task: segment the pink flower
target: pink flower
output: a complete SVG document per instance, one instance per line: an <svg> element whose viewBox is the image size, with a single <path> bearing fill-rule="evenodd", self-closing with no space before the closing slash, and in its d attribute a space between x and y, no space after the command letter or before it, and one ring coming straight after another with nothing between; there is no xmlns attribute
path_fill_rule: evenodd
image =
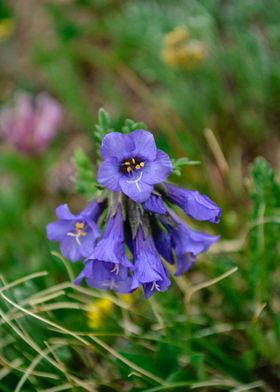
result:
<svg viewBox="0 0 280 392"><path fill-rule="evenodd" d="M21 152L26 155L30 155L39 154L46 150L48 146L55 136L62 121L63 113L61 106L56 100L45 93L41 93L34 98L30 94L24 93L18 93L15 97L13 106L4 108L0 113L0 130L3 138Z"/></svg>

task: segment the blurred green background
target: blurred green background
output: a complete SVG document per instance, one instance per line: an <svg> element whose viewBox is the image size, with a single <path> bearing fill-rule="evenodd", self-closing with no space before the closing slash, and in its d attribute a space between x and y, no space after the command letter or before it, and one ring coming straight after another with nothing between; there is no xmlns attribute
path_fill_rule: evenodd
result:
<svg viewBox="0 0 280 392"><path fill-rule="evenodd" d="M0 391L173 391L199 390L204 391L280 391L280 320L279 281L280 187L277 178L280 168L280 24L280 2L276 0L183 0L72 0L40 1L0 0L0 105L9 105L17 91L26 91L33 95L43 91L58 99L64 110L64 118L56 137L44 154L27 156L12 147L2 134L0 149L0 243L1 278L0 297ZM84 288L73 288L71 278L81 270L81 265L71 265L50 251L58 251L58 246L46 242L45 225L54 219L54 209L58 204L67 202L77 211L85 205L85 199L75 191L73 155L77 148L83 148L94 164L97 156L93 136L100 106L109 112L113 128L120 129L127 118L146 123L148 129L154 132L158 145L173 158L187 157L202 162L197 166L184 166L181 176L171 178L186 187L206 193L223 208L223 217L219 226L197 225L223 237L212 252L200 258L196 267L185 277L176 279L167 293L159 294L147 302L139 292L128 298ZM88 324L88 313L96 321ZM104 298L110 305L103 307Z"/></svg>

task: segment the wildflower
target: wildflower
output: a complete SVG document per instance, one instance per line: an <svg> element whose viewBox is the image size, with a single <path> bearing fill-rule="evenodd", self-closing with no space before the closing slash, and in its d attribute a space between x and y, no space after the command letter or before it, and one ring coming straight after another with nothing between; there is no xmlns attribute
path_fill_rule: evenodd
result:
<svg viewBox="0 0 280 392"><path fill-rule="evenodd" d="M190 34L188 30L184 27L178 27L164 37L164 47L162 51L162 57L165 63L174 68L179 69L191 69L197 65L203 62L206 57L207 52L206 47L204 43L197 40L190 40Z"/></svg>
<svg viewBox="0 0 280 392"><path fill-rule="evenodd" d="M84 281L91 287L123 293L131 293L141 286L147 299L156 292L165 292L171 284L165 262L176 265L176 276L183 274L193 266L198 255L204 252L220 238L194 229L193 229L174 213L171 207L172 203L176 204L191 218L218 224L222 211L211 199L197 191L180 188L166 181L172 169L171 162L167 154L157 149L152 134L143 130L136 130L129 134L111 132L104 137L101 148L102 161L98 174L98 181L110 191L103 189L102 194L108 208L107 218L102 214L104 233L101 236L96 224L101 212L105 207L105 202L101 205L94 201L81 213L76 216L72 215L66 206L61 206L57 214L60 221L48 225L48 239L61 241L61 250L73 261L84 258L84 267L74 284L80 284ZM66 240L68 246L62 246Z"/></svg>
<svg viewBox="0 0 280 392"><path fill-rule="evenodd" d="M197 220L203 221L207 220L213 223L218 223L220 219L222 211L208 196L202 195L197 191L184 189L174 185L170 183L165 183L168 198L172 203L176 204L183 209L186 214L193 218Z"/></svg>
<svg viewBox="0 0 280 392"><path fill-rule="evenodd" d="M104 137L101 148L101 154L104 161L99 168L98 177L98 181L107 188L112 191L121 191L133 200L139 203L145 202L151 194L153 189L153 185L162 182L168 177L172 170L172 164L167 154L157 148L152 134L144 130L137 130L127 135L116 132L109 133Z"/></svg>
<svg viewBox="0 0 280 392"><path fill-rule="evenodd" d="M60 248L63 256L74 262L87 257L92 253L95 245L95 243L100 234L100 230L97 225L96 222L103 209L104 205L94 200L82 212L77 215L73 215L66 204L59 206L56 210L56 214L59 221L50 223L47 226L47 236L50 241L56 241L60 242Z"/></svg>
<svg viewBox="0 0 280 392"><path fill-rule="evenodd" d="M134 290L141 284L143 285L145 297L148 298L156 291L166 291L171 282L168 278L168 271L164 266L153 241L152 237L149 234L145 239L143 228L140 226L133 243L133 252L135 267L131 289Z"/></svg>
<svg viewBox="0 0 280 392"><path fill-rule="evenodd" d="M16 95L13 106L4 108L0 113L1 133L4 139L25 155L30 155L42 153L48 146L56 134L62 119L62 109L56 100L43 92L34 98L30 95L26 93L20 93Z"/></svg>
<svg viewBox="0 0 280 392"><path fill-rule="evenodd" d="M169 210L169 216L170 218L169 222L161 218L162 223L166 226L170 235L171 241L171 247L174 251L176 256L177 261L177 265L176 276L181 275L189 270L193 265L196 259L197 255L204 252L208 250L208 248L220 239L220 236L213 236L207 233L195 230L190 227L177 216L173 211Z"/></svg>
<svg viewBox="0 0 280 392"><path fill-rule="evenodd" d="M118 270L120 264L126 267L133 268L133 266L130 262L125 252L124 231L124 227L122 212L119 205L116 213L111 215L108 220L104 234L102 238L98 243L92 253L88 258L88 259L100 261L112 264L113 269Z"/></svg>
<svg viewBox="0 0 280 392"><path fill-rule="evenodd" d="M186 42L190 37L190 33L188 29L184 26L178 26L173 30L165 35L164 40L164 44L166 47L170 47L172 48Z"/></svg>
<svg viewBox="0 0 280 392"><path fill-rule="evenodd" d="M93 302L89 305L87 313L88 319L88 325L92 328L99 328L102 324L105 318L110 314L113 309L113 303L110 299L106 298L102 298Z"/></svg>

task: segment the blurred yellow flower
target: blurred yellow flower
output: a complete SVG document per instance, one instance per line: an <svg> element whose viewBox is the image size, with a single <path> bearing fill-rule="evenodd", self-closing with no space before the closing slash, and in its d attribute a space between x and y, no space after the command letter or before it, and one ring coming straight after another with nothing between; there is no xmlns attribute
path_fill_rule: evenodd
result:
<svg viewBox="0 0 280 392"><path fill-rule="evenodd" d="M3 41L10 37L14 32L15 30L15 24L14 20L10 19L4 19L0 20L0 41Z"/></svg>
<svg viewBox="0 0 280 392"><path fill-rule="evenodd" d="M190 38L190 34L188 29L187 28L182 26L178 26L173 30L165 35L164 40L164 45L167 47L172 47L172 48L177 45L184 43Z"/></svg>
<svg viewBox="0 0 280 392"><path fill-rule="evenodd" d="M128 308L133 304L134 300L134 293L132 294L120 294L120 296L119 296L122 301L125 305L127 305Z"/></svg>
<svg viewBox="0 0 280 392"><path fill-rule="evenodd" d="M108 315L113 311L114 303L110 299L106 298L101 298L89 304L87 312L88 321L88 325L92 328L99 328L103 323L106 319ZM119 298L127 310L129 309L135 301L135 293L131 294L119 294Z"/></svg>
<svg viewBox="0 0 280 392"><path fill-rule="evenodd" d="M194 40L190 40L190 33L186 28L182 27L177 27L176 29L167 34L164 38L164 47L162 51L162 57L165 63L174 68L179 69L191 69L205 60L207 53L206 47L204 43L200 41Z"/></svg>
<svg viewBox="0 0 280 392"><path fill-rule="evenodd" d="M89 305L87 313L88 319L88 325L92 328L97 328L101 326L103 322L113 309L113 303L110 299L104 298L102 298L97 300Z"/></svg>

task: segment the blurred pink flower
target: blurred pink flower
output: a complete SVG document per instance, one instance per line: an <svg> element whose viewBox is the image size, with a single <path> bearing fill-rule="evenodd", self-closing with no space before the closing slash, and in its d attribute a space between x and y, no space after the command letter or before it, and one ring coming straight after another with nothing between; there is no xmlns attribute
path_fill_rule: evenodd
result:
<svg viewBox="0 0 280 392"><path fill-rule="evenodd" d="M13 105L5 108L0 111L0 129L1 135L7 142L11 144L21 152L26 155L40 154L46 149L55 136L61 123L63 115L62 107L57 101L46 93L41 93L34 98L34 97L27 93L17 93L15 97Z"/></svg>

